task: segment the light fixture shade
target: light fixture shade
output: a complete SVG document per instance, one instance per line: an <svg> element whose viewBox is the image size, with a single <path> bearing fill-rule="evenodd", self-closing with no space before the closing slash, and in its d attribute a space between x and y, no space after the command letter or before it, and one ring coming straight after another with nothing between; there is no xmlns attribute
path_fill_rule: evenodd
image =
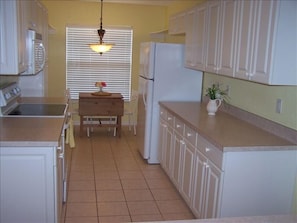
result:
<svg viewBox="0 0 297 223"><path fill-rule="evenodd" d="M105 33L105 31L102 27L102 18L103 4L103 0L101 0L101 10L100 25L100 29L97 30L100 39L99 43L93 44L89 44L90 48L94 51L98 53L100 53L100 55L103 55L101 54L110 50L114 44L106 44L103 42L103 38Z"/></svg>
<svg viewBox="0 0 297 223"><path fill-rule="evenodd" d="M94 51L98 53L102 53L101 54L108 51L112 48L114 44L113 44L97 43L95 44L89 44L90 48Z"/></svg>

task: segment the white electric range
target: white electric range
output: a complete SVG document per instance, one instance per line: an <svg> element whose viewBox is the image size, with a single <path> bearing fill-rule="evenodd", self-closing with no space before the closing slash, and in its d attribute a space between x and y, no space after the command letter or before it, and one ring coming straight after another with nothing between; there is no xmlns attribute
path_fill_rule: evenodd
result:
<svg viewBox="0 0 297 223"><path fill-rule="evenodd" d="M42 103L19 103L21 96L21 90L16 82L11 83L0 86L0 116L11 117L65 117L67 110L67 103L62 104Z"/></svg>

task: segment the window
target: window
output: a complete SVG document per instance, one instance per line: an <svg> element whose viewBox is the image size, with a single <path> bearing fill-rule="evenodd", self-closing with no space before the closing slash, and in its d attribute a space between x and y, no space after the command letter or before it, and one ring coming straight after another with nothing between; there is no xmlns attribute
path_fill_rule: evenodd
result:
<svg viewBox="0 0 297 223"><path fill-rule="evenodd" d="M78 92L94 92L100 90L95 86L95 82L103 81L107 83L107 87L104 88L104 91L121 93L125 100L130 100L131 78L132 56L132 48L133 30L130 28L105 28L106 32L104 36L103 41L107 43L113 43L115 44L111 50L101 55L91 50L87 44L99 42L99 37L97 33L97 28L70 26L66 27L66 88L70 89L71 98L78 99Z"/></svg>

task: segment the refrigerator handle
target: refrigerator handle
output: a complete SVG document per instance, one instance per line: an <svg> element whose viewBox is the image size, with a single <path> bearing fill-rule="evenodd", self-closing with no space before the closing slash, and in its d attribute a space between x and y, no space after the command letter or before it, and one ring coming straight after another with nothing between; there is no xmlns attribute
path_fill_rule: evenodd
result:
<svg viewBox="0 0 297 223"><path fill-rule="evenodd" d="M145 97L147 90L148 89L144 89L144 93L143 91L142 97L145 109L146 109L147 104L146 99L146 95ZM145 88L147 88L146 86Z"/></svg>

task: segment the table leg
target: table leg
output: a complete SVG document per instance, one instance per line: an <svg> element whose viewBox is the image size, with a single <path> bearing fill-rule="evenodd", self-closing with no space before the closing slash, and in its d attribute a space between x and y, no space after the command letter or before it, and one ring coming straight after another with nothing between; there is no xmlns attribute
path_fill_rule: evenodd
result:
<svg viewBox="0 0 297 223"><path fill-rule="evenodd" d="M119 139L121 136L121 116L117 116L117 132Z"/></svg>
<svg viewBox="0 0 297 223"><path fill-rule="evenodd" d="M83 133L83 116L80 115L80 137L82 137Z"/></svg>

